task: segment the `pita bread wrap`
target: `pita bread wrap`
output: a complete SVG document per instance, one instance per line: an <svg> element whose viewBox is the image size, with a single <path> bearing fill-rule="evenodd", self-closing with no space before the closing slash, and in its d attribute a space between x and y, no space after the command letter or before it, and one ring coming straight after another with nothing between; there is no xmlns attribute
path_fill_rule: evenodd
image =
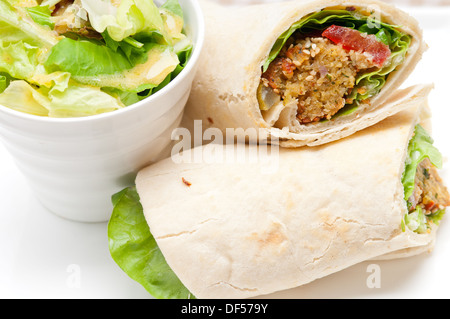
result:
<svg viewBox="0 0 450 319"><path fill-rule="evenodd" d="M268 156L269 160L232 162L176 163L175 159L168 159L153 165L138 173L136 184L146 221L167 263L189 291L198 298L248 298L300 286L363 261L378 258L406 257L432 249L438 225L432 223L427 231L419 233L405 226L405 217L408 211L402 179L408 155L408 145L419 122L425 123L429 114L424 96L415 105L371 127L339 141L320 146L294 149L282 148ZM188 157L199 151L205 154L238 152L243 149L250 151L258 147L239 144L234 148L218 145L210 145L186 151ZM276 170L266 170L269 163L276 163Z"/></svg>
<svg viewBox="0 0 450 319"><path fill-rule="evenodd" d="M279 140L282 146L291 147L319 145L348 136L383 119L404 109L406 104L401 100L413 97L418 94L419 87L411 88L398 96L392 96L413 70L427 47L422 38L422 32L416 20L404 12L384 2L374 1L347 1L316 0L312 1L294 1L235 7L226 7L201 0L206 22L206 44L201 59L202 67L197 74L186 110L185 124L188 128L193 120L202 120L203 128L216 127L224 131L228 128L261 128L265 133ZM405 57L400 64L381 81L386 81L373 96L364 100L355 111L341 113L330 120L307 124L301 124L297 118L298 110L297 100L277 103L268 110L262 111L258 96L263 70L277 45L281 36L290 30L291 26L308 16L324 9L334 10L337 9L346 12L369 12L410 37L410 44ZM334 74L320 75L323 79L335 80ZM367 85L364 89L378 87L372 83ZM328 65L323 65L320 73L327 69ZM315 76L318 83L318 72Z"/></svg>

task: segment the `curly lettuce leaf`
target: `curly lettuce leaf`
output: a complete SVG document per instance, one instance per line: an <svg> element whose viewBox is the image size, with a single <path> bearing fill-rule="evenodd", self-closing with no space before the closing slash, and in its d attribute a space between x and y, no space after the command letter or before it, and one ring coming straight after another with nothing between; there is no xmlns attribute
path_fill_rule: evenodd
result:
<svg viewBox="0 0 450 319"><path fill-rule="evenodd" d="M167 264L154 238L151 234L143 213L143 209L140 203L140 198L134 186L123 190L112 197L114 208L108 226L109 250L113 259L123 271L134 280L141 284L150 294L156 298L163 299L194 299L193 295L189 292L170 268Z"/></svg>
<svg viewBox="0 0 450 319"><path fill-rule="evenodd" d="M368 99L378 94L384 86L389 75L391 73L403 62L411 43L411 37L402 33L390 25L379 22L380 29L375 28L366 24L359 27L359 31L375 35L378 40L388 45L391 51L390 62L380 69L370 72L364 73L357 78L355 88L348 97L355 100L355 104L357 104L361 101ZM364 93L358 93L360 87L364 87L368 90Z"/></svg>
<svg viewBox="0 0 450 319"><path fill-rule="evenodd" d="M5 42L0 39L0 56L2 57L0 60L0 72L4 72L15 78L25 79L30 78L35 74L39 62L38 58L41 51L39 47L33 46L24 41L12 42Z"/></svg>
<svg viewBox="0 0 450 319"><path fill-rule="evenodd" d="M278 55L283 47L296 30L306 34L318 30L323 30L334 24L347 27L354 29L357 29L362 32L370 32L370 34L376 34L379 40L388 45L395 44L399 37L401 38L405 35L396 30L394 26L378 21L368 21L369 17L351 11L343 10L328 10L326 9L303 18L294 24L278 38L271 50L270 54L263 67L264 72L267 70L270 64ZM388 35L393 34L393 40L387 43L392 37Z"/></svg>

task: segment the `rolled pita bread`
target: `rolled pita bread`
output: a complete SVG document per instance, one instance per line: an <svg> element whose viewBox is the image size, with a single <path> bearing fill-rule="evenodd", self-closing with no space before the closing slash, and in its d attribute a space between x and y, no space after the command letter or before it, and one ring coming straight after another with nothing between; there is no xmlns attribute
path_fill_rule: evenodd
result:
<svg viewBox="0 0 450 319"><path fill-rule="evenodd" d="M384 2L374 1L310 0L312 1L295 1L246 6L230 7L222 6L201 0L206 22L206 43L201 58L201 67L194 81L192 92L187 106L184 126L189 128L194 120L202 120L203 128L215 127L224 131L228 128L253 128L264 131L263 138L267 136L272 137L275 142L287 147L312 146L327 143L350 135L404 109L407 105L404 101L418 94L419 87L411 88L399 94L394 94L416 66L427 47L423 40L422 33L416 20L404 12ZM381 18L382 22L397 26L399 30L411 36L411 43L403 63L390 73L385 84L379 93L371 98L369 104L361 104L355 112L338 116L329 121L322 121L310 124L300 124L297 118L297 105L291 103L287 105L279 104L266 111L261 111L257 96L263 67L277 39L296 22L308 15L326 8L360 8L371 11Z"/></svg>
<svg viewBox="0 0 450 319"><path fill-rule="evenodd" d="M267 152L267 158L256 152L259 161L228 161L178 162L174 159L167 159L142 170L137 176L136 185L146 220L155 239L169 266L192 294L198 298L245 298L264 295L303 285L366 260L405 257L421 253L432 248L438 226L433 225L428 233L418 233L402 226L403 218L408 211L402 181L409 142L418 123L430 115L423 107L427 102L418 98L416 105L379 123L342 140L321 146L291 149L279 148L274 154ZM238 144L234 147L213 144L185 151L190 159L196 153L230 155L222 158L237 159L234 152L260 150L261 146ZM266 169L275 162L276 169Z"/></svg>

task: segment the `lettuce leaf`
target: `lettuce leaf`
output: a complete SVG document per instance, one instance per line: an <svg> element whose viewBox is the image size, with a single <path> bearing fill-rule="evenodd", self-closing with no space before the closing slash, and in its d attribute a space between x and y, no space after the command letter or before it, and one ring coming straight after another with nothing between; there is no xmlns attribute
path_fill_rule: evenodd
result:
<svg viewBox="0 0 450 319"><path fill-rule="evenodd" d="M173 72L168 75L159 85L155 86L151 86L151 85L144 90L136 93L136 90L130 90L122 89L118 88L108 87L102 89L112 95L117 97L123 104L128 106L138 102L144 99L157 92L163 88L171 82L185 67L191 55L193 47L191 43L189 41L182 43L186 46L175 46L177 56L178 56L179 63L176 67Z"/></svg>
<svg viewBox="0 0 450 319"><path fill-rule="evenodd" d="M27 10L32 19L37 23L41 25L50 27L52 30L54 27L54 23L51 19L51 16L52 12L49 8L49 6L35 6L33 7L27 8Z"/></svg>
<svg viewBox="0 0 450 319"><path fill-rule="evenodd" d="M69 73L57 72L48 73L41 63L40 58L42 57L43 51L41 47L33 45L26 41L22 40L15 42L5 42L0 39L0 55L3 59L0 59L0 73L8 74L11 79L18 79L27 80L29 83L40 86L45 86L48 88L58 85L61 90L67 83L66 79L71 76Z"/></svg>
<svg viewBox="0 0 450 319"><path fill-rule="evenodd" d="M26 80L33 84L46 86L60 78L60 74L48 74L42 65L49 53L50 49L61 39L48 29L41 26L35 23L28 17L28 13L25 9L20 7L15 9L7 2L0 2L0 57L0 72L8 74L10 78Z"/></svg>
<svg viewBox="0 0 450 319"><path fill-rule="evenodd" d="M168 75L174 71L180 62L170 46L151 43L145 44L142 55L134 54L130 58L121 50L116 51L105 45L91 41L85 40L74 40L69 38L65 38L53 47L47 61L43 64L49 73L58 71L70 73L75 80L83 84L101 87L109 87L138 92L150 88L158 86ZM134 65L135 61L139 63Z"/></svg>
<svg viewBox="0 0 450 319"><path fill-rule="evenodd" d="M267 70L270 64L278 55L283 47L291 36L297 31L307 34L324 29L334 24L347 27L361 31L369 34L373 34L382 42L389 45L391 52L390 63L380 69L370 72L360 74L356 80L355 87L347 97L353 99L354 103L346 106L334 116L340 116L345 114L349 114L355 111L360 102L374 96L379 93L385 84L388 76L396 67L402 63L410 45L411 37L397 30L396 27L379 21L370 20L367 16L360 14L356 11L338 10L325 10L314 13L302 19L294 24L277 39L263 67L263 73ZM360 87L365 87L369 89L364 94L358 93Z"/></svg>
<svg viewBox="0 0 450 319"><path fill-rule="evenodd" d="M178 1L179 0L168 0L159 8L166 10L183 19L183 11Z"/></svg>
<svg viewBox="0 0 450 319"><path fill-rule="evenodd" d="M63 85L63 90L57 85L51 89L44 87L37 88L22 80L10 81L9 85L0 96L0 104L15 110L33 115L55 117L55 118L78 117L89 116L113 111L124 107L119 101L112 96L102 91L98 88L84 86L74 83Z"/></svg>
<svg viewBox="0 0 450 319"><path fill-rule="evenodd" d="M0 72L5 72L11 75L12 77L21 79L30 78L35 74L37 66L39 65L38 57L41 51L39 47L34 46L22 41L6 43L0 39L0 56L2 57L0 60Z"/></svg>
<svg viewBox="0 0 450 319"><path fill-rule="evenodd" d="M13 8L10 3L4 1L0 1L0 31L2 41L6 42L25 41L31 45L38 46L44 50L50 48L58 42L59 38L46 27L40 25L28 19L29 15L26 9L21 7Z"/></svg>
<svg viewBox="0 0 450 319"><path fill-rule="evenodd" d="M70 72L74 77L79 76L95 76L105 74L113 74L117 72L121 72L132 67L131 62L123 55L116 52L104 45L90 41L84 40L75 40L68 38L64 38L53 47L49 56L44 65L49 72L60 71Z"/></svg>
<svg viewBox="0 0 450 319"><path fill-rule="evenodd" d="M129 187L112 196L112 200L114 207L112 215L108 224L108 234L110 254L119 267L133 279L142 285L150 294L156 298L165 299L193 299L194 297L184 286L167 264L154 238L150 232L149 228L144 216L138 193L134 187Z"/></svg>
<svg viewBox="0 0 450 319"><path fill-rule="evenodd" d="M167 44L171 44L171 41L166 32L162 18L158 7L150 0L122 0L117 7L112 0L107 0L100 1L96 0L81 0L83 8L88 12L91 25L97 32L102 33L107 30L111 38L116 41L121 41L130 36L141 33L151 34L156 33L160 34Z"/></svg>
<svg viewBox="0 0 450 319"><path fill-rule="evenodd" d="M390 61L387 65L380 69L372 72L365 73L359 76L356 81L356 87L348 97L354 99L356 104L378 94L384 86L389 75L391 73L403 62L411 43L411 37L396 30L393 26L379 22L380 29L369 27L368 23L360 26L358 30L369 34L373 34L382 42L388 45L391 51ZM358 88L363 87L369 88L366 93L358 93Z"/></svg>

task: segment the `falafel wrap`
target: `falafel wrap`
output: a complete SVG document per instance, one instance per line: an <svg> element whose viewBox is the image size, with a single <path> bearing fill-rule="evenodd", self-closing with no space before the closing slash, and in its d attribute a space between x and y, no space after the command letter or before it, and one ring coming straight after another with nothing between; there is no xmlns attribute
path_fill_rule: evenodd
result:
<svg viewBox="0 0 450 319"><path fill-rule="evenodd" d="M114 209L108 228L110 251L114 260L129 276L143 285L156 298L245 298L264 295L303 285L366 260L412 256L432 249L439 224L450 201L450 196L438 169L442 167L442 158L427 130L429 121L425 98L421 98L408 109L349 137L322 146L299 148L279 148L279 152L269 156L272 160L277 159L278 167L276 171L265 172L266 161L177 162L172 159L167 159L146 168L138 174L135 187L127 188L113 197ZM242 150L254 150L262 146L237 144L235 148L216 144L209 144L185 152L190 155L196 152L228 154Z"/></svg>
<svg viewBox="0 0 450 319"><path fill-rule="evenodd" d="M422 31L415 19L399 9L383 2L377 1L314 0L281 2L255 5L227 7L201 0L206 22L206 45L201 58L202 69L198 72L186 111L186 121L201 120L204 128L215 127L224 131L228 128L257 128L280 141L283 146L291 147L320 145L352 134L404 109L406 100L422 94L423 87L412 87L395 96L392 96L414 69L427 47L422 38Z"/></svg>

